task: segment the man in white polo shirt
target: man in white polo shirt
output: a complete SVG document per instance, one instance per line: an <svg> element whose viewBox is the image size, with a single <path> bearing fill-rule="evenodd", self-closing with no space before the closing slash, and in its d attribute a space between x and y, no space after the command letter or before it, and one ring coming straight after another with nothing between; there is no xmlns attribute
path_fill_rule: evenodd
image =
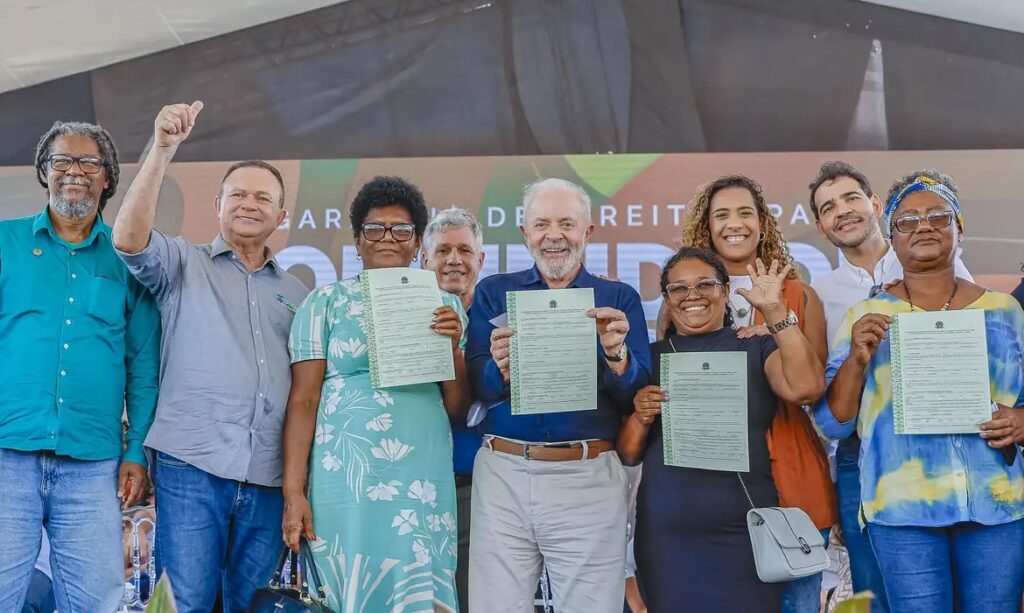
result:
<svg viewBox="0 0 1024 613"><path fill-rule="evenodd" d="M884 205L873 192L866 176L845 162L833 161L822 165L817 176L810 185L810 204L819 233L841 251L839 266L829 273L815 277L812 286L824 304L828 338L831 343L847 311L851 306L880 292L886 284L902 278L903 268L878 225ZM854 591L871 590L877 596L871 608L874 613L887 613L888 606L880 573L866 532L861 531L859 524L860 492L858 459L860 440L855 436L840 442L836 455L836 480L841 524L850 559ZM958 255L955 265L956 276L973 280ZM932 177L941 182L947 182L949 178L937 173ZM956 186L946 184L955 194Z"/></svg>

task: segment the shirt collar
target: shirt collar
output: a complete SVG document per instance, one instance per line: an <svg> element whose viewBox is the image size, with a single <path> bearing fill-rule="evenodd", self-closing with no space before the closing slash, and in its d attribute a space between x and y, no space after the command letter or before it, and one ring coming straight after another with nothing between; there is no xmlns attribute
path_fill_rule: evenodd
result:
<svg viewBox="0 0 1024 613"><path fill-rule="evenodd" d="M53 226L49 213L49 203L43 207L41 212L35 216L32 227L32 231L34 235L44 230L47 231L51 238L56 241L67 245L71 245L57 234ZM90 233L84 241L75 245L76 248L89 246L95 240L97 236L101 235L107 238L109 243L111 228L104 223L101 216L97 215Z"/></svg>
<svg viewBox="0 0 1024 613"><path fill-rule="evenodd" d="M567 286L567 288L582 288L595 286L594 277L586 269L582 264L580 270L575 278ZM539 271L535 263L529 271L526 280L526 285L546 285L544 280Z"/></svg>
<svg viewBox="0 0 1024 613"><path fill-rule="evenodd" d="M226 253L233 253L233 249L226 241L221 234L218 234L212 242L210 255L211 259ZM280 272L280 266L270 248L265 246L265 253L267 257L263 267L271 266L276 271Z"/></svg>
<svg viewBox="0 0 1024 613"><path fill-rule="evenodd" d="M862 284L870 282L876 283L881 279L887 279L887 273L893 269L894 263L898 263L895 252L890 243L885 254L876 265L874 271L868 271L852 263L844 257L841 257L840 268L844 268Z"/></svg>
<svg viewBox="0 0 1024 613"><path fill-rule="evenodd" d="M899 264L897 256L894 249L891 244L888 244L888 249L876 268L876 270L879 274L875 276L883 278L886 276L887 272L893 270L893 268Z"/></svg>

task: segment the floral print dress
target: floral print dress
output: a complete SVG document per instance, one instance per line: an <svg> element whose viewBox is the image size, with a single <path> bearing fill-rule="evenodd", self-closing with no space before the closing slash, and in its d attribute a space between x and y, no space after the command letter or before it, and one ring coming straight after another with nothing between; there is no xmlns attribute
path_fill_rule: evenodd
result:
<svg viewBox="0 0 1024 613"><path fill-rule="evenodd" d="M290 348L292 362L323 358L327 362L310 461L309 494L317 540L310 544L318 567L325 582L331 607L340 613L458 611L454 579L457 552L456 501L452 467L451 431L438 383L379 389L371 387L362 295L358 278L326 285L312 292L298 310L292 325ZM445 304L453 307L467 324L465 313L457 297L442 292Z"/></svg>

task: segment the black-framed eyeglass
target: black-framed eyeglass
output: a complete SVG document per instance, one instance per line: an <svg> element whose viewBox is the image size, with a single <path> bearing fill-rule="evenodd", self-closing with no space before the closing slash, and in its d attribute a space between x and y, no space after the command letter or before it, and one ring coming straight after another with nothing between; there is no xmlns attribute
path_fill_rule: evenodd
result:
<svg viewBox="0 0 1024 613"><path fill-rule="evenodd" d="M929 226L933 229L939 229L947 227L951 224L955 216L953 211L940 211L929 213L925 216L917 215L909 215L897 218L893 222L893 226L898 231L906 234L915 232L919 227L922 220L926 221Z"/></svg>
<svg viewBox="0 0 1024 613"><path fill-rule="evenodd" d="M391 226L387 226L377 223L364 223L361 228L361 234L364 239L373 242L378 242L384 240L386 234L390 231L392 238L397 242L406 242L412 240L415 236L415 226L412 224L396 224Z"/></svg>
<svg viewBox="0 0 1024 613"><path fill-rule="evenodd" d="M683 283L674 283L666 285L665 292L669 295L678 298L687 298L690 294L691 290L696 292L700 297L707 298L712 298L719 294L720 288L723 285L721 281L711 279L707 279L699 282L692 286L687 285Z"/></svg>
<svg viewBox="0 0 1024 613"><path fill-rule="evenodd" d="M61 172L65 172L71 169L73 165L77 162L82 172L86 174L98 174L102 168L108 165L106 161L92 156L80 157L76 157L60 154L53 154L46 158L51 169Z"/></svg>

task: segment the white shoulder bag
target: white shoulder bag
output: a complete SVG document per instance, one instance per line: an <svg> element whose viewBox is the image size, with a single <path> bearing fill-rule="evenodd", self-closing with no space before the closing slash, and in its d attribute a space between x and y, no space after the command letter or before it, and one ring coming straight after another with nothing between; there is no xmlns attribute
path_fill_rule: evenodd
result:
<svg viewBox="0 0 1024 613"><path fill-rule="evenodd" d="M737 474L751 508L746 517L757 573L761 581L768 583L786 582L822 572L830 566L830 560L825 551L825 540L806 513L799 508L781 507L755 507L741 475Z"/></svg>

